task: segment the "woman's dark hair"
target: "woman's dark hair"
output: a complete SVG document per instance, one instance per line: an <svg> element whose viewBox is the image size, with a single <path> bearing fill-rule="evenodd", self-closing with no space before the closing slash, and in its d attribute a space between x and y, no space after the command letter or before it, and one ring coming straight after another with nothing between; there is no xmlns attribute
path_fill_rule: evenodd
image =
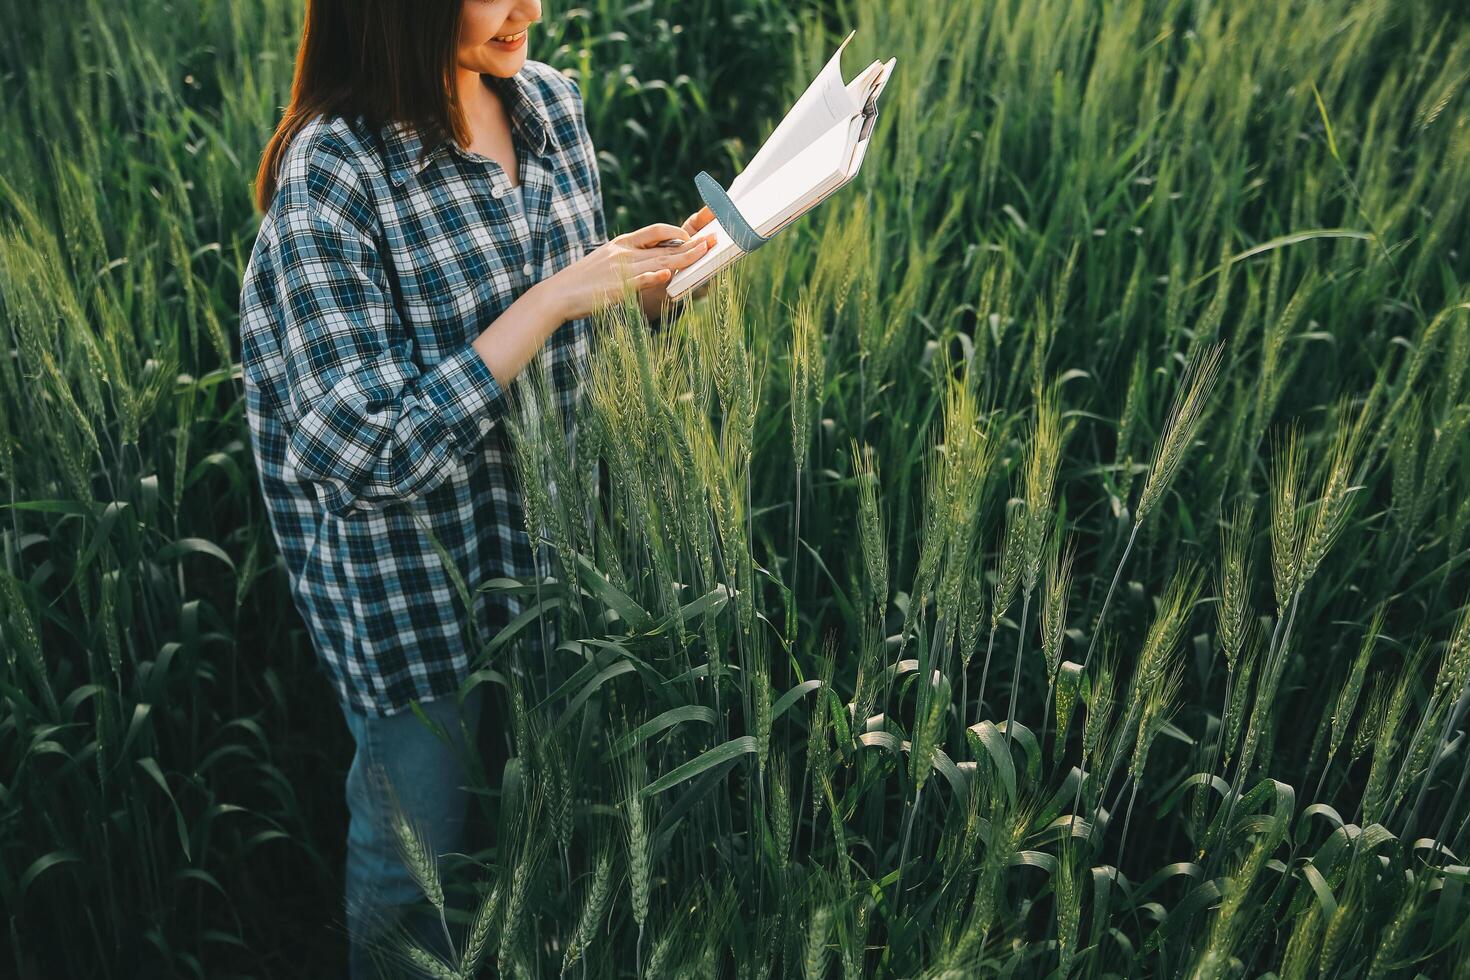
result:
<svg viewBox="0 0 1470 980"><path fill-rule="evenodd" d="M256 206L267 211L275 193L281 161L293 138L311 121L322 115L360 116L374 129L395 121L410 124L428 140L452 136L463 143L469 142L454 83L454 66L463 0L308 0L289 105L264 151L256 179Z"/></svg>

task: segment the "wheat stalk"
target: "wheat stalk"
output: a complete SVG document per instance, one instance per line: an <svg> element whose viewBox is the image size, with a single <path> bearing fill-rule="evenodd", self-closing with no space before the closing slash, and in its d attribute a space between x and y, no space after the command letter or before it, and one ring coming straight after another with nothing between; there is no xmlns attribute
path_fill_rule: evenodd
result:
<svg viewBox="0 0 1470 980"><path fill-rule="evenodd" d="M488 944L500 905L500 890L498 886L491 886L485 890L476 911L466 938L460 961L460 973L466 977L475 977Z"/></svg>
<svg viewBox="0 0 1470 980"><path fill-rule="evenodd" d="M1382 631L1386 614L1386 605L1380 605L1376 611L1338 696L1330 720L1331 725L1327 750L1322 772L1313 798L1318 800L1333 758L1343 742L1360 696L1369 662L1376 643Z"/></svg>
<svg viewBox="0 0 1470 980"><path fill-rule="evenodd" d="M1144 520L1166 493L1193 442L1220 369L1224 347L1223 341L1210 348L1201 350L1185 369L1160 438L1157 443L1129 537L1104 597L1082 666L1085 670L1090 663L1115 590Z"/></svg>
<svg viewBox="0 0 1470 980"><path fill-rule="evenodd" d="M1024 502L1017 501L1014 505L1007 508L1005 528L1000 553L1000 564L997 570L990 608L989 634L977 704L984 703L995 636L1001 620L1012 603L1020 578L1024 560L1024 539L1027 522Z"/></svg>
<svg viewBox="0 0 1470 980"><path fill-rule="evenodd" d="M826 976L827 950L827 943L832 917L831 907L823 905L813 909L807 928L807 941L803 963L803 974L806 980L822 980Z"/></svg>
<svg viewBox="0 0 1470 980"><path fill-rule="evenodd" d="M638 927L638 938L635 948L639 962L638 973L642 975L641 960L642 939L649 913L651 889L652 841L649 831L643 795L646 778L646 764L640 742L635 742L633 746L619 757L618 784L621 796L619 807L622 813L633 917Z"/></svg>
<svg viewBox="0 0 1470 980"><path fill-rule="evenodd" d="M597 860L591 883L588 887L579 919L563 958L561 972L563 976L581 959L592 942L604 914L611 891L613 862L612 847L604 846L597 851Z"/></svg>
<svg viewBox="0 0 1470 980"><path fill-rule="evenodd" d="M1253 510L1248 503L1238 502L1228 523L1221 533L1221 568L1219 582L1220 601L1217 610L1218 634L1227 665L1227 671L1233 674L1243 645L1250 613L1251 578L1248 558L1249 544L1252 536Z"/></svg>
<svg viewBox="0 0 1470 980"><path fill-rule="evenodd" d="M1069 542L1064 551L1058 547L1053 548L1047 566L1040 616L1043 658L1048 682L1041 732L1044 740L1053 696L1057 691L1062 662L1062 652L1073 563L1075 556L1074 543ZM1065 730L1064 713L1059 700L1057 742L1061 743ZM1065 713L1070 714L1070 703Z"/></svg>

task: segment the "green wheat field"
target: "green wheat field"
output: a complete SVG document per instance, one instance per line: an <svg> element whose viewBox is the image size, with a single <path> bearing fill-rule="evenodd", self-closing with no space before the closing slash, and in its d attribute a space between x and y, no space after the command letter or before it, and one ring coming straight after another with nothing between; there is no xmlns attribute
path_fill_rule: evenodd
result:
<svg viewBox="0 0 1470 980"><path fill-rule="evenodd" d="M671 327L652 333L622 306L606 312L576 420L560 419L537 371L519 381L511 427L543 579L484 583L520 595L528 614L475 643L489 708L473 770L477 825L472 853L431 858L405 829L404 852L454 950L396 944L385 953L436 978L1470 977L1470 25L1458 0L680 0L548 0L529 52L580 80L614 234L693 212L698 169L727 183L850 28L847 74L877 58L899 58L860 178L736 268ZM296 614L254 481L238 363L238 285L257 228L249 181L289 88L300 0L0 0L0 969L18 977L329 977L346 969L341 882L349 737Z"/></svg>

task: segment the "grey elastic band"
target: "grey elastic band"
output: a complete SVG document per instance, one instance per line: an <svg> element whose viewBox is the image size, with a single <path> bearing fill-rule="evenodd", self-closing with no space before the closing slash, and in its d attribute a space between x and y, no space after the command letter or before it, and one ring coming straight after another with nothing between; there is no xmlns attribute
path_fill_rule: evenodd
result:
<svg viewBox="0 0 1470 980"><path fill-rule="evenodd" d="M709 206L714 216L738 247L747 253L756 250L770 239L756 232L745 219L723 188L704 170L695 177L695 184L705 204Z"/></svg>

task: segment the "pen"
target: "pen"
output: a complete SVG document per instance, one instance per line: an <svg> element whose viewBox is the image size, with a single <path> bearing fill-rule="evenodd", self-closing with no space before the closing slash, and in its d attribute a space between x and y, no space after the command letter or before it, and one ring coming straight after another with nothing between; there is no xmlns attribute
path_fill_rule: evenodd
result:
<svg viewBox="0 0 1470 980"><path fill-rule="evenodd" d="M669 238L656 243L654 247L661 247L676 246L684 244L686 240L677 238ZM606 240L587 244L586 249L589 252L607 244Z"/></svg>

